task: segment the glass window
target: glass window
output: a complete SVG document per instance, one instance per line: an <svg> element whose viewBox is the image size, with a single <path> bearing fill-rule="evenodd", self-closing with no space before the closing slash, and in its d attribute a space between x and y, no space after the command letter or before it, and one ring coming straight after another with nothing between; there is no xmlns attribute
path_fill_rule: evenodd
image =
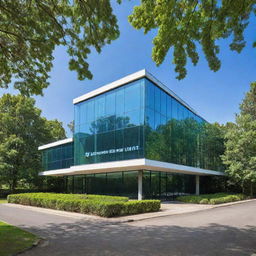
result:
<svg viewBox="0 0 256 256"><path fill-rule="evenodd" d="M74 132L75 134L79 132L79 125L75 125L74 128Z"/></svg>
<svg viewBox="0 0 256 256"><path fill-rule="evenodd" d="M125 86L125 112L128 112L132 110L138 109L141 107L140 100L141 99L140 94L140 81L137 81L133 83Z"/></svg>
<svg viewBox="0 0 256 256"><path fill-rule="evenodd" d="M145 107L145 80L147 79L141 79L140 82L140 107L144 109Z"/></svg>
<svg viewBox="0 0 256 256"><path fill-rule="evenodd" d="M87 106L87 102L82 102L80 106L80 124L82 124L86 122L86 118Z"/></svg>
<svg viewBox="0 0 256 256"><path fill-rule="evenodd" d="M128 125L130 121L128 116L124 116L124 113L123 116L117 116L115 121L115 125L116 129L121 129L127 126L128 126Z"/></svg>
<svg viewBox="0 0 256 256"><path fill-rule="evenodd" d="M183 120L184 118L184 111L183 113L184 109L183 107L179 102L177 105L177 110L178 120Z"/></svg>
<svg viewBox="0 0 256 256"><path fill-rule="evenodd" d="M165 116L167 115L166 111L167 107L167 96L165 92L161 90L161 114Z"/></svg>
<svg viewBox="0 0 256 256"><path fill-rule="evenodd" d="M183 105L183 117L184 119L188 119L189 117L189 110L185 107Z"/></svg>
<svg viewBox="0 0 256 256"><path fill-rule="evenodd" d="M57 146L49 149L45 149L42 153L43 166L45 170L52 170L56 169L67 168L74 164L74 157L73 152L74 144L72 143L68 143L66 144ZM69 161L70 162L66 163L68 159Z"/></svg>
<svg viewBox="0 0 256 256"><path fill-rule="evenodd" d="M123 187L124 195L129 197L130 198L137 198L138 193L137 191L138 187L137 182L138 182L138 178L137 171L133 171L129 172L123 172Z"/></svg>
<svg viewBox="0 0 256 256"><path fill-rule="evenodd" d="M138 110L136 110L125 113L125 117L130 121L127 123L126 122L126 127L135 126L140 125L141 121L140 123L140 111L141 113L140 109Z"/></svg>
<svg viewBox="0 0 256 256"><path fill-rule="evenodd" d="M151 109L150 108L146 108L145 124L147 125L152 129L156 128L154 126L155 121L154 118L155 120L154 116L155 112Z"/></svg>
<svg viewBox="0 0 256 256"><path fill-rule="evenodd" d="M115 153L116 157L116 160L123 160L124 148L124 131L123 129L121 130L116 130L115 133L115 143L116 155Z"/></svg>
<svg viewBox="0 0 256 256"><path fill-rule="evenodd" d="M177 110L178 106L178 105L177 101L173 98L172 99L172 118L177 119L178 119L177 111L178 112Z"/></svg>
<svg viewBox="0 0 256 256"><path fill-rule="evenodd" d="M80 106L81 105L78 104L74 105L74 124L75 126L80 124L80 120L79 116L80 112Z"/></svg>
<svg viewBox="0 0 256 256"><path fill-rule="evenodd" d="M116 116L114 115L110 115L112 116L108 116L106 119L107 131L111 131L115 130L116 120Z"/></svg>
<svg viewBox="0 0 256 256"><path fill-rule="evenodd" d="M116 115L119 116L123 116L124 112L124 87L122 87L115 90L116 100Z"/></svg>
<svg viewBox="0 0 256 256"><path fill-rule="evenodd" d="M105 95L101 95L95 98L95 118L97 119L105 116Z"/></svg>
<svg viewBox="0 0 256 256"><path fill-rule="evenodd" d="M154 107L155 111L156 111L160 113L161 109L161 91L158 87L154 86L155 90L154 96L156 97L154 97L155 101L155 109Z"/></svg>
<svg viewBox="0 0 256 256"><path fill-rule="evenodd" d="M167 116L170 120L172 117L172 97L168 96L167 97Z"/></svg>
<svg viewBox="0 0 256 256"><path fill-rule="evenodd" d="M127 159L138 158L139 154L140 144L139 146L140 141L139 132L140 132L139 127L132 127L124 130L124 159Z"/></svg>
<svg viewBox="0 0 256 256"><path fill-rule="evenodd" d="M106 115L114 115L115 113L115 97L116 99L115 91L113 91L106 94Z"/></svg>
<svg viewBox="0 0 256 256"><path fill-rule="evenodd" d="M81 164L110 161L142 157L144 156L144 148L143 148L144 139L143 135L144 131L144 115L145 110L144 106L145 84L146 79L141 79L136 81L95 97L79 104L79 121L80 123L76 122L76 130L74 138L75 148L75 161L76 165ZM113 151L113 153L101 154L97 152L100 151ZM85 118L80 122L84 112L86 112ZM136 147L131 149L129 148L125 151L125 147ZM154 92L154 85L151 85L152 91ZM154 101L154 93L153 94L153 103Z"/></svg>
<svg viewBox="0 0 256 256"><path fill-rule="evenodd" d="M161 115L160 118L161 125L165 125L167 123L167 119L166 116Z"/></svg>
<svg viewBox="0 0 256 256"><path fill-rule="evenodd" d="M161 123L161 118L159 113L155 112L155 129L157 129Z"/></svg>
<svg viewBox="0 0 256 256"><path fill-rule="evenodd" d="M154 104L154 87L155 87L151 82L146 79L145 81L146 85L146 107L151 108L153 111L155 107Z"/></svg>
<svg viewBox="0 0 256 256"><path fill-rule="evenodd" d="M107 131L107 123L108 119L103 117L102 118L98 118L96 122L95 131L95 133L102 133Z"/></svg>
<svg viewBox="0 0 256 256"><path fill-rule="evenodd" d="M86 120L87 123L90 123L94 121L95 113L94 104L94 100L92 99L90 100L88 100L87 105Z"/></svg>
<svg viewBox="0 0 256 256"><path fill-rule="evenodd" d="M80 125L79 129L79 133L84 135L85 136L89 135L94 133L94 126L91 126L91 124L83 124L81 125Z"/></svg>

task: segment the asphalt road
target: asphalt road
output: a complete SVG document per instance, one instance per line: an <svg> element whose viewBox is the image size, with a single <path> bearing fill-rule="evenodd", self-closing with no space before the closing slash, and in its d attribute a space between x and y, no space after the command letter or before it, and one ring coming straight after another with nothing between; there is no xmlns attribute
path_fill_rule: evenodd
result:
<svg viewBox="0 0 256 256"><path fill-rule="evenodd" d="M155 218L131 223L115 224L105 221L98 220L78 219L46 213L37 212L26 209L15 208L4 205L0 205L0 219L7 222L26 229L37 234L45 239L39 246L22 254L23 256L60 255L64 256L69 255L94 255L101 256L110 255L149 256L153 255L160 256L164 255L201 256L211 255L218 256L230 255L233 256L241 256L245 255L256 256L256 201L218 208L198 212L179 215Z"/></svg>

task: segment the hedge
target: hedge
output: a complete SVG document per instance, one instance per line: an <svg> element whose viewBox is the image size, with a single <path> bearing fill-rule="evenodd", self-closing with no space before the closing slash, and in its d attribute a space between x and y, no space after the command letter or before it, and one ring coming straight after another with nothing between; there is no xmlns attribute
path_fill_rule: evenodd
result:
<svg viewBox="0 0 256 256"><path fill-rule="evenodd" d="M13 203L54 209L96 215L104 217L110 217L128 215L151 212L159 211L160 207L160 200L127 201L130 200L126 197L109 196L93 195L71 194L38 193L26 193L22 194L15 194L9 195L7 199L9 203Z"/></svg>
<svg viewBox="0 0 256 256"><path fill-rule="evenodd" d="M10 194L16 193L14 194L25 193L32 193L45 192L43 193L48 192L53 192L53 191L45 189L15 189L15 191L12 191L8 189L0 189L0 198L8 198L6 197Z"/></svg>
<svg viewBox="0 0 256 256"><path fill-rule="evenodd" d="M246 199L246 196L242 194L233 194L221 193L217 193L215 194L204 194L196 196L197 195L191 196L181 196L177 197L177 200L183 202L187 203L204 204L218 204L231 202L238 201Z"/></svg>

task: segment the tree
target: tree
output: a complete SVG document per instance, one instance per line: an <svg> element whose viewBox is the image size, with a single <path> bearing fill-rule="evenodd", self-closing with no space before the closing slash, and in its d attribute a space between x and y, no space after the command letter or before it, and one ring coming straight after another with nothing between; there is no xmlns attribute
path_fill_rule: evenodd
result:
<svg viewBox="0 0 256 256"><path fill-rule="evenodd" d="M251 197L254 193L254 188L256 184L256 120L255 111L256 107L255 94L255 83L252 83L251 86L250 91L246 94L245 98L240 106L241 112L236 118L236 124L230 125L225 137L226 139L225 148L226 146L225 152L223 156L223 160L227 167L226 172L230 178L231 182L235 182L236 184L240 184L244 192L250 191Z"/></svg>
<svg viewBox="0 0 256 256"><path fill-rule="evenodd" d="M37 146L57 140L65 138L65 131L62 127L62 124L56 120L49 121L42 117L41 116L41 110L35 107L35 100L21 95L16 95L4 94L0 100L0 179L0 183L8 185L11 190L14 190L20 182L33 185L38 181L38 172L41 168L41 160L40 153Z"/></svg>
<svg viewBox="0 0 256 256"><path fill-rule="evenodd" d="M245 98L240 106L241 112L241 114L249 114L252 119L255 120L256 120L256 82L252 82L254 83L251 83L249 92L246 94Z"/></svg>
<svg viewBox="0 0 256 256"><path fill-rule="evenodd" d="M70 57L69 64L70 70L75 70L78 74L78 79L82 80L86 78L91 79L92 77L87 59L93 47L99 53L102 47L118 37L119 33L116 17L114 15L110 4L110 0L76 0L72 1L44 0L39 1L33 0L2 0L0 4L0 88L7 88L13 79L15 88L25 95L42 94L42 90L48 86L49 73L52 67L53 56L53 52L56 46L65 46Z"/></svg>
<svg viewBox="0 0 256 256"><path fill-rule="evenodd" d="M201 45L203 51L211 70L215 71L219 70L221 63L218 57L220 50L216 42L220 39L225 39L231 36L233 37L230 47L231 50L240 53L246 44L244 37L244 32L249 22L250 15L255 15L256 7L255 9L256 0L224 0L220 1L214 0L171 0L167 1L161 0L143 0L139 6L134 7L133 13L129 16L129 20L133 27L137 29L144 29L144 33L148 33L151 29L157 29L157 34L153 41L154 46L152 52L152 58L158 66L163 62L169 50L173 47L173 63L176 65L175 70L178 74L177 79L183 79L186 75L186 69L187 59L189 58L195 66L198 62L199 56L196 46ZM256 41L252 46L256 47Z"/></svg>

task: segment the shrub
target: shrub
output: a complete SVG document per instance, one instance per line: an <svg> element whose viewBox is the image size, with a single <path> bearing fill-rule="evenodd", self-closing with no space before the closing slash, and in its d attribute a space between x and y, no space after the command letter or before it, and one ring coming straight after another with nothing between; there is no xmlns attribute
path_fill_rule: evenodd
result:
<svg viewBox="0 0 256 256"><path fill-rule="evenodd" d="M42 193L25 193L23 194L14 194L8 196L8 203L14 203L21 204L54 209L75 212L98 215L104 217L111 217L125 215L136 214L140 213L158 211L160 208L160 200L129 201L127 197L105 196L98 195L66 194Z"/></svg>
<svg viewBox="0 0 256 256"><path fill-rule="evenodd" d="M209 204L209 200L205 198L199 201L201 202L198 203L203 204Z"/></svg>
<svg viewBox="0 0 256 256"><path fill-rule="evenodd" d="M233 194L221 193L218 193L214 194L205 194L197 196L196 195L192 196L183 196L177 197L177 200L183 202L187 203L206 204L218 204L232 202L246 199L246 196L242 194Z"/></svg>
<svg viewBox="0 0 256 256"><path fill-rule="evenodd" d="M141 201L130 201L125 203L124 206L122 215L129 215L143 213L150 212L154 212L159 211L160 207L160 200L145 200Z"/></svg>

